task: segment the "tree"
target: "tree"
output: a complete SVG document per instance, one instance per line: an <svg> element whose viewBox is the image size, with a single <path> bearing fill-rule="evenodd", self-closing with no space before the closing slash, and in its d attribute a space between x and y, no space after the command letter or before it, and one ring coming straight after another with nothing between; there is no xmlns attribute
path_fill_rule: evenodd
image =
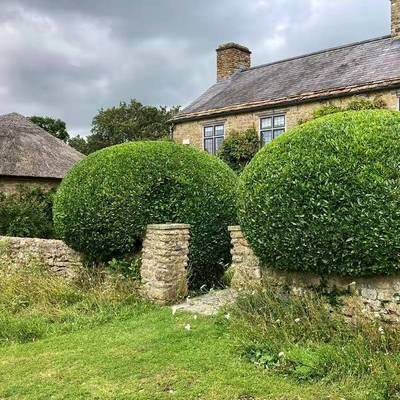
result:
<svg viewBox="0 0 400 400"><path fill-rule="evenodd" d="M68 140L68 145L72 147L76 150L83 154L89 154L88 144L86 140L82 137L80 135L76 135L78 136L73 137Z"/></svg>
<svg viewBox="0 0 400 400"><path fill-rule="evenodd" d="M171 120L179 111L180 107L176 106L169 108L166 107L146 106L135 100L131 100L130 103L122 102L118 106L105 109L100 109L98 114L94 118L92 124L92 134L87 137L87 150L89 153L105 147L127 142L146 139L149 140L156 140L169 137L172 126Z"/></svg>
<svg viewBox="0 0 400 400"><path fill-rule="evenodd" d="M56 119L49 117L33 116L29 118L31 121L45 130L57 138L67 143L70 136L66 129L66 123L60 119Z"/></svg>

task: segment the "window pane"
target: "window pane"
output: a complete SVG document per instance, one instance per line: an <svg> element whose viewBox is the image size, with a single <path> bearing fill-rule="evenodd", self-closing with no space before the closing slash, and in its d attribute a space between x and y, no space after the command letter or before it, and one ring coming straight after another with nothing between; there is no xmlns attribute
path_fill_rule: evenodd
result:
<svg viewBox="0 0 400 400"><path fill-rule="evenodd" d="M283 129L276 129L278 130L274 130L274 138L278 137L279 136L285 132L285 130Z"/></svg>
<svg viewBox="0 0 400 400"><path fill-rule="evenodd" d="M222 137L216 137L215 140L215 153L217 153L219 149L223 142L224 138Z"/></svg>
<svg viewBox="0 0 400 400"><path fill-rule="evenodd" d="M205 127L204 130L204 136L207 137L212 137L213 135L213 127Z"/></svg>
<svg viewBox="0 0 400 400"><path fill-rule="evenodd" d="M218 125L220 126L215 126L215 136L224 136L224 126L222 125Z"/></svg>
<svg viewBox="0 0 400 400"><path fill-rule="evenodd" d="M273 139L273 135L272 130L267 130L269 131L262 131L261 134L262 138L262 142L263 144L267 144L271 142Z"/></svg>
<svg viewBox="0 0 400 400"><path fill-rule="evenodd" d="M261 121L261 129L267 129L272 127L272 117L267 117L269 118L262 118Z"/></svg>
<svg viewBox="0 0 400 400"><path fill-rule="evenodd" d="M281 115L283 116L275 116L274 119L274 127L277 128L284 127L285 125L285 116Z"/></svg>
<svg viewBox="0 0 400 400"><path fill-rule="evenodd" d="M204 151L205 149L208 153L213 154L213 139L205 139L204 142Z"/></svg>

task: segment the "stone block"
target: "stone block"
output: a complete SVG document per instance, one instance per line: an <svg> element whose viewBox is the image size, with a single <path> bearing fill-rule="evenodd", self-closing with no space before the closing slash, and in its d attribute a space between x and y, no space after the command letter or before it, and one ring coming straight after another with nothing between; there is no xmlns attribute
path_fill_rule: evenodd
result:
<svg viewBox="0 0 400 400"><path fill-rule="evenodd" d="M378 293L376 289L366 288L362 288L361 291L361 296L366 299L371 300L376 300L378 297Z"/></svg>

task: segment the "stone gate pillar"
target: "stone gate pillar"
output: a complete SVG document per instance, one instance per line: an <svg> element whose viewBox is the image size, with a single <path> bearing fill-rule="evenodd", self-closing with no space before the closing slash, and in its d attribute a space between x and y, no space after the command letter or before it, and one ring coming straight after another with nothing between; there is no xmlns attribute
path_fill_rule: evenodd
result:
<svg viewBox="0 0 400 400"><path fill-rule="evenodd" d="M161 224L157 225L148 225L143 244L141 272L142 288L142 294L150 300L160 304L174 304L186 296L188 291L187 276L187 266L189 251L190 225L186 224Z"/></svg>
<svg viewBox="0 0 400 400"><path fill-rule="evenodd" d="M240 226L231 226L227 228L230 232L232 248L231 248L233 275L231 283L231 286L235 288L247 288L261 284L261 278L262 278L260 265L258 257L254 254L242 232Z"/></svg>

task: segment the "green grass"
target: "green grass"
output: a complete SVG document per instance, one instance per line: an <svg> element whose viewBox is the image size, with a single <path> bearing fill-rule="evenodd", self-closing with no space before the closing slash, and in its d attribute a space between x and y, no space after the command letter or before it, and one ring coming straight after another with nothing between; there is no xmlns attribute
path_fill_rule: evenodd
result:
<svg viewBox="0 0 400 400"><path fill-rule="evenodd" d="M270 373L239 358L232 347L232 341L227 324L218 319L195 318L190 315L173 315L169 309L150 308L147 312L123 321L115 321L95 328L48 338L35 343L19 344L3 347L0 359L0 399L9 399L183 399L231 400L236 399L365 399L366 391L360 386L354 387L354 382L345 382L340 385L323 383L305 384ZM186 323L191 325L191 331L184 330Z"/></svg>
<svg viewBox="0 0 400 400"><path fill-rule="evenodd" d="M387 342L383 344L381 335L368 330L358 331L359 346L346 348L358 350L345 355L346 336L354 345L354 331L324 313L317 301L304 304L303 300L285 300L262 293L242 297L230 312L231 318L227 320L223 314L212 318L198 317L188 314L173 314L169 308L150 305L140 300L137 294L137 283L118 276L83 274L78 280L68 282L47 273L36 263L16 268L0 260L0 399L113 399L156 400L160 399L195 400L268 400L392 400L396 399L396 373L382 374L383 360L387 357L389 367L397 368L395 354L398 350L395 333L387 332ZM285 362L276 359L278 350L285 350ZM294 323L292 319L300 314L303 324ZM271 324L271 317L275 322L279 315L283 323L277 325ZM360 339L365 334L368 339L368 346ZM329 344L331 352L321 352ZM331 373L332 369L339 371L336 375ZM367 365L366 372L359 368ZM189 323L191 330L184 329Z"/></svg>

